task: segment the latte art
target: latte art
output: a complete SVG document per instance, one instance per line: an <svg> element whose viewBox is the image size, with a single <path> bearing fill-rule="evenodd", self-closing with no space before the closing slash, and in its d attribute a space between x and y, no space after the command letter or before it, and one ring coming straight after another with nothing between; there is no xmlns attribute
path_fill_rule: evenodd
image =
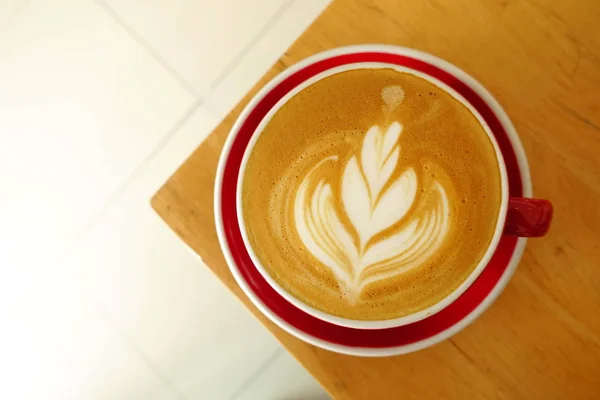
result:
<svg viewBox="0 0 600 400"><path fill-rule="evenodd" d="M330 156L319 162L304 179L295 197L294 206L294 218L299 237L311 254L331 270L338 281L344 297L353 304L365 286L373 282L392 277L420 266L436 252L448 231L448 198L442 185L435 180L427 191L435 197L435 205L409 219L405 218L408 210L420 206L415 204L419 183L413 168L409 167L396 179L392 179L392 174L398 167L400 147L397 143L403 127L395 121L383 133L379 126L372 126L365 136L360 153L360 162L355 154L343 168L341 187L343 210L337 211L331 188L332 183L323 178L319 179L318 170L323 163L338 163L338 157ZM380 240L373 240L376 235L400 222L404 222L398 231ZM354 227L354 232L349 231L341 221L340 216L345 213Z"/></svg>
<svg viewBox="0 0 600 400"><path fill-rule="evenodd" d="M494 232L501 199L500 174L493 146L478 119L456 98L432 83L417 76L388 69L358 69L331 75L301 90L274 113L255 142L243 172L241 204L247 243L271 280L296 299L320 311L350 319L377 320L398 318L427 308L453 292L470 274L483 256Z"/></svg>

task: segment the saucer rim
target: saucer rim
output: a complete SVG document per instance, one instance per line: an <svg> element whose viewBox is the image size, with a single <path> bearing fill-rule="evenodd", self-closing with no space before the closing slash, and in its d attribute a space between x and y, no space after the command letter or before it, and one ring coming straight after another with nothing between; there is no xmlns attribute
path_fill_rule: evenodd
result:
<svg viewBox="0 0 600 400"><path fill-rule="evenodd" d="M432 64L452 75L474 91L491 109L504 128L516 158L521 180L523 197L531 197L532 193L529 169L523 146L508 116L498 102L482 85L469 75L452 64L427 53L404 47L387 45L355 45L333 49L308 57L279 74L263 87L251 100L241 113L231 130L221 153L215 179L214 200L216 229L221 249L234 278L243 291L260 311L279 327L308 343L327 350L350 355L373 357L405 354L434 345L452 336L465 328L482 314L496 299L504 289L512 276L522 256L527 240L523 238L518 238L507 266L495 285L481 302L459 321L435 334L426 338L407 344L379 348L350 346L330 342L316 337L287 322L265 305L258 295L252 290L242 275L232 255L224 230L221 208L221 197L223 178L232 145L242 125L259 102L277 85L294 73L319 61L341 55L370 52L384 52L406 56Z"/></svg>

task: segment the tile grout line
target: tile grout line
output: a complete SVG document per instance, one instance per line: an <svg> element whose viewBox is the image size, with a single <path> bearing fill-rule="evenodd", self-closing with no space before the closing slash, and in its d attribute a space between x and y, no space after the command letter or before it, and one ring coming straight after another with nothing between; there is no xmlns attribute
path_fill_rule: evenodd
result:
<svg viewBox="0 0 600 400"><path fill-rule="evenodd" d="M257 33L231 61L224 67L222 71L211 83L208 87L205 98L208 98L221 84L240 63L243 59L250 51L253 48L260 42L270 30L290 8L296 0L288 0L278 8Z"/></svg>
<svg viewBox="0 0 600 400"><path fill-rule="evenodd" d="M84 226L75 236L74 243L55 259L60 262L70 253L75 244L100 219L116 200L137 177L141 172L169 142L199 108L206 105L205 98L199 95L190 83L165 61L159 53L140 35L132 28L103 0L92 0L102 9L123 29L136 41L162 66L196 99L176 122L172 127L128 177L126 177L110 195L104 205ZM223 70L208 87L208 94L214 91L240 62L243 58L265 35L296 0L287 0L267 21L251 41L227 64Z"/></svg>
<svg viewBox="0 0 600 400"><path fill-rule="evenodd" d="M123 29L137 42L185 88L196 100L184 114L176 121L174 125L137 167L117 188L109 197L104 205L75 236L74 242L78 241L102 217L106 211L136 178L141 172L155 157L160 151L201 106L206 106L205 98L199 95L190 83L182 76L167 62L162 57L147 41L132 28L103 0L92 0L101 8ZM223 81L239 63L243 58L265 35L296 0L287 0L267 21L255 36L225 67L209 86L207 94L212 93ZM74 246L70 245L62 254L57 257L58 261L64 260Z"/></svg>
<svg viewBox="0 0 600 400"><path fill-rule="evenodd" d="M184 77L162 57L158 51L131 26L126 21L104 0L93 0L100 8L135 41L157 62L181 85L183 89L187 91L191 95L199 102L203 102L203 97L185 77Z"/></svg>
<svg viewBox="0 0 600 400"><path fill-rule="evenodd" d="M235 400L239 398L245 391L250 385L253 382L264 372L281 356L284 350L280 347L271 354L260 366L255 369L253 373L248 376L236 389L229 397L228 400Z"/></svg>
<svg viewBox="0 0 600 400"><path fill-rule="evenodd" d="M109 196L107 200L101 208L76 234L72 242L56 259L60 263L67 257L76 246L77 243L85 237L87 232L91 230L94 225L99 221L118 199L137 178L142 172L155 158L158 154L171 140L201 107L201 101L194 101L175 123L171 129L166 133L150 152L134 170L134 171L125 178Z"/></svg>
<svg viewBox="0 0 600 400"><path fill-rule="evenodd" d="M157 155L191 118L199 109L201 105L201 101L195 101L181 116L167 133L154 148L125 180L121 182L117 188L109 197L102 207L83 227L77 234L65 251L56 258L57 264L61 264L76 247L77 243L85 238L87 232L89 232L116 202L127 189L141 174ZM79 291L85 301L98 311L104 320L111 324L116 330L117 335L135 352L142 362L154 375L158 379L176 396L178 400L189 400L174 384L141 348L137 344L126 332L126 331L92 295L84 290L79 282L75 281L73 284L74 290Z"/></svg>
<svg viewBox="0 0 600 400"><path fill-rule="evenodd" d="M206 97L215 91L224 80L239 64L240 62L249 52L266 34L273 26L289 9L297 0L288 0L277 9L256 34L242 49L223 69L207 88L205 96L201 95L188 80L184 77L162 57L158 51L132 27L104 0L92 0L106 13L127 33L157 62L187 91L199 102L203 103Z"/></svg>
<svg viewBox="0 0 600 400"><path fill-rule="evenodd" d="M135 181L158 154L173 138L201 107L201 101L197 100L184 112L167 133L144 159L127 178L125 178L111 194L100 210L91 218L75 236L71 243L62 254L56 257L57 264L61 264L76 247L78 242L82 240L86 237L86 233L89 232L117 201L130 185ZM164 385L176 396L178 400L189 400L174 384L141 348L137 344L126 332L126 331L94 297L82 288L80 282L73 282L74 290L79 291L85 301L86 301L99 312L103 319L113 326L116 330L117 335L132 349L142 362L152 373Z"/></svg>
<svg viewBox="0 0 600 400"><path fill-rule="evenodd" d="M78 243L86 237L87 232L89 232L117 201L121 196L142 173L158 154L173 138L201 107L202 102L198 100L192 103L160 141L127 178L125 178L111 194L100 210L83 226L75 236L70 245L60 255L56 257L56 263L60 265L76 247ZM80 292L84 300L91 304L101 315L103 318L115 328L118 335L138 356L144 365L151 370L154 375L169 389L174 393L178 400L189 400L174 384L141 348L137 344L126 332L126 331L92 295L84 290L79 282L73 282L74 289Z"/></svg>
<svg viewBox="0 0 600 400"><path fill-rule="evenodd" d="M156 49L139 34L111 7L103 0L92 0L128 34L157 62L196 100L181 116L167 133L127 178L121 182L102 207L83 227L76 235L72 243L55 259L60 263L72 252L78 241L82 240L97 222L104 216L107 211L137 178L156 156L191 118L203 104L205 99L187 80L160 55ZM176 395L179 400L189 400L186 396L178 390L169 377L165 376L161 368L155 365L153 361L112 317L95 298L83 291L81 292L100 314L116 328L118 334L140 358L143 363L151 370L158 379ZM246 56L267 33L296 0L287 0L267 21L251 41L227 64L223 70L208 87L207 94L213 93ZM232 395L230 399L235 400L263 370L274 362L283 350L279 348L241 384ZM78 284L77 289L81 290Z"/></svg>
<svg viewBox="0 0 600 400"><path fill-rule="evenodd" d="M139 346L129 335L125 333L125 329L118 323L93 296L86 294L85 296L92 305L102 316L106 320L116 328L118 336L131 348L144 364L148 368L149 368L156 378L160 380L162 384L172 391L178 400L190 400L187 396L179 390L169 378L165 376L161 368L154 363L153 361Z"/></svg>
<svg viewBox="0 0 600 400"><path fill-rule="evenodd" d="M190 91L195 100L174 124L172 127L135 169L130 175L126 177L110 195L108 199L98 212L77 232L71 244L59 255L55 259L59 264L71 253L77 242L83 239L88 231L97 223L107 211L146 167L187 122L196 111L206 104L204 98L198 94L189 82L184 78L163 59L157 51L134 30L127 25L121 17L103 0L92 0L102 9L137 42L162 66L187 90ZM239 62L289 8L297 0L287 0L263 26L254 38L226 66L223 71L213 82L209 87L210 92L215 90Z"/></svg>

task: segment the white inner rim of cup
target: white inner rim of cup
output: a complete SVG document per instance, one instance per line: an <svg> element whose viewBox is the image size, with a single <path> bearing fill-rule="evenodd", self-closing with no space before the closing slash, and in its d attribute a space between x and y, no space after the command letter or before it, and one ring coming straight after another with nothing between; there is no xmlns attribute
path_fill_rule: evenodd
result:
<svg viewBox="0 0 600 400"><path fill-rule="evenodd" d="M455 301L477 278L489 262L494 253L501 238L506 216L508 201L508 181L505 163L498 144L488 125L475 108L460 94L455 90L437 79L419 71L393 64L377 62L360 62L339 66L322 72L301 83L289 92L276 103L263 118L253 134L246 148L241 162L236 191L236 211L243 242L253 263L259 272L276 292L299 309L317 318L337 325L361 329L379 329L396 327L416 322L437 313ZM341 317L313 308L292 295L274 280L263 266L253 249L248 237L243 214L242 191L246 165L254 147L263 130L280 108L299 92L318 81L341 72L358 69L384 69L390 68L400 72L405 72L426 80L448 93L467 107L478 120L483 127L494 148L501 178L501 201L493 237L484 255L472 272L453 292L437 303L420 311L399 318L383 320L358 320Z"/></svg>

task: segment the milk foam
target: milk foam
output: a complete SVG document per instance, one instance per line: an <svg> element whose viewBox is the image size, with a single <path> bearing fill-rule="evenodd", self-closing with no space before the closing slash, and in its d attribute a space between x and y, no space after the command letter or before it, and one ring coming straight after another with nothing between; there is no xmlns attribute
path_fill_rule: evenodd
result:
<svg viewBox="0 0 600 400"><path fill-rule="evenodd" d="M359 320L379 320L397 318L429 307L447 296L466 279L482 257L495 229L490 222L497 218L501 187L494 148L476 117L462 104L440 88L419 77L389 69L358 69L329 76L300 91L275 113L258 138L246 165L242 182L242 207L248 242L266 272L283 290L309 306L332 315Z"/></svg>
<svg viewBox="0 0 600 400"><path fill-rule="evenodd" d="M447 234L449 226L449 201L442 184L434 180L426 192L435 194L435 205L410 215L405 222L409 209L420 209L416 202L419 183L414 169L399 162L401 149L398 141L402 131L402 124L393 121L384 132L379 126L372 126L365 134L359 154L353 155L343 167L341 177L341 198L344 209L337 209L331 186L340 184L340 182L329 182L324 178L319 179L318 169L326 163L339 161L337 156L330 156L318 162L307 174L296 193L293 204L295 228L303 244L313 256L331 270L338 282L344 296L350 303L354 303L368 284L395 276L418 267L435 254ZM390 236L373 240L378 234L403 221L402 227ZM347 216L358 236L357 242L341 220L343 213ZM400 168L405 169L397 178L392 179L393 173ZM395 90L392 101L387 102L388 108L393 100L402 99ZM391 93L383 91L382 98Z"/></svg>

